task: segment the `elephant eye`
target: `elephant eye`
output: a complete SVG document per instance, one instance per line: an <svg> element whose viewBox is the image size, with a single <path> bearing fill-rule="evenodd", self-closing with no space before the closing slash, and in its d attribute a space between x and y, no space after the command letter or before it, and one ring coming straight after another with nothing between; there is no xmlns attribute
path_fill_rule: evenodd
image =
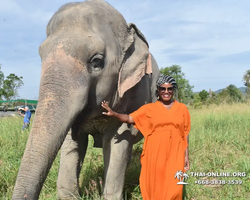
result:
<svg viewBox="0 0 250 200"><path fill-rule="evenodd" d="M93 56L90 61L89 64L91 68L92 71L99 71L103 69L104 67L104 56L99 54L96 54L98 55Z"/></svg>

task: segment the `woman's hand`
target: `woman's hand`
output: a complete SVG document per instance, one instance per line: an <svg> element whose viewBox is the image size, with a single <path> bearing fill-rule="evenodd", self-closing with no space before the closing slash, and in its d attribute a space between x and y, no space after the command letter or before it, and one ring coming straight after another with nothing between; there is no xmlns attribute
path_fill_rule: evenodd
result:
<svg viewBox="0 0 250 200"><path fill-rule="evenodd" d="M130 115L117 113L111 110L111 109L108 104L109 103L104 100L101 104L102 107L108 111L109 112L102 112L102 114L109 116L113 116L117 118L119 120L124 123L134 124L135 123L133 119Z"/></svg>
<svg viewBox="0 0 250 200"><path fill-rule="evenodd" d="M190 168L189 157L190 156L185 156L185 163L184 168L187 172Z"/></svg>
<svg viewBox="0 0 250 200"><path fill-rule="evenodd" d="M113 110L109 107L109 103L104 100L101 104L102 107L108 111L109 112L102 112L102 114L109 116L114 116L114 111L111 111Z"/></svg>

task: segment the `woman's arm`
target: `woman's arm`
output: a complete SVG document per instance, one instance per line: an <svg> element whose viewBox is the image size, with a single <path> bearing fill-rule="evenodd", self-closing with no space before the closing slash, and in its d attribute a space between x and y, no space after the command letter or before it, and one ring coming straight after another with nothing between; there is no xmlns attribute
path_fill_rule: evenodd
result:
<svg viewBox="0 0 250 200"><path fill-rule="evenodd" d="M113 116L117 118L119 120L124 123L134 124L135 123L133 119L130 115L124 114L122 114L115 112L109 107L108 102L104 101L103 101L101 105L104 108L109 112L103 112L102 114L109 116Z"/></svg>
<svg viewBox="0 0 250 200"><path fill-rule="evenodd" d="M185 151L185 164L184 168L185 170L189 170L190 169L189 156L189 135L186 136L188 145Z"/></svg>

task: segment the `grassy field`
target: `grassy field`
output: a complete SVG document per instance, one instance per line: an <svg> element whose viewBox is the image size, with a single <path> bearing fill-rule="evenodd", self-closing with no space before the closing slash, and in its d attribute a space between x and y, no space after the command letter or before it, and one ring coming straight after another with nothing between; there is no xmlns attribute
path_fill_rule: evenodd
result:
<svg viewBox="0 0 250 200"><path fill-rule="evenodd" d="M234 200L232 199L243 200L250 199L250 135L249 131L250 127L250 102L243 104L239 104L212 106L199 109L190 109L192 124L190 135L190 156L191 168L189 172L188 185L185 186L185 199L192 200L206 200L210 199L227 200ZM6 118L0 118L0 199L11 199L13 188L23 152L25 147L29 132L28 130L21 132L22 122L22 117L10 117ZM102 189L103 165L101 149L92 148L92 138L88 149L80 180L81 185L84 196L82 199L100 199L99 193ZM142 141L134 146L133 159L128 168L126 178L124 192L125 199L141 199L138 181L140 170L140 163L139 159L142 146ZM59 157L57 157L52 167L43 187L40 199L56 199L56 186L57 174L59 167ZM206 173L211 172L229 172L233 175L233 172L245 172L242 177L193 177L190 172L202 172ZM204 181L209 180L241 180L243 184L207 185L200 185L194 181Z"/></svg>

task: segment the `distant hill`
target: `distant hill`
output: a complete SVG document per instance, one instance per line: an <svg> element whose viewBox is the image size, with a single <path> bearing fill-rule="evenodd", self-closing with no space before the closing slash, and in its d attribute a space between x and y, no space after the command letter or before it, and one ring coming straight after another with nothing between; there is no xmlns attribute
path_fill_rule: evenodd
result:
<svg viewBox="0 0 250 200"><path fill-rule="evenodd" d="M217 94L223 91L223 89L218 89L220 90L215 91L213 91Z"/></svg>
<svg viewBox="0 0 250 200"><path fill-rule="evenodd" d="M246 93L247 87L241 87L239 88L242 93Z"/></svg>
<svg viewBox="0 0 250 200"><path fill-rule="evenodd" d="M239 87L238 89L244 94L246 91L246 87ZM213 91L217 94L221 92L222 92L223 89L220 89L216 91ZM225 88L224 87L224 89L225 89Z"/></svg>

